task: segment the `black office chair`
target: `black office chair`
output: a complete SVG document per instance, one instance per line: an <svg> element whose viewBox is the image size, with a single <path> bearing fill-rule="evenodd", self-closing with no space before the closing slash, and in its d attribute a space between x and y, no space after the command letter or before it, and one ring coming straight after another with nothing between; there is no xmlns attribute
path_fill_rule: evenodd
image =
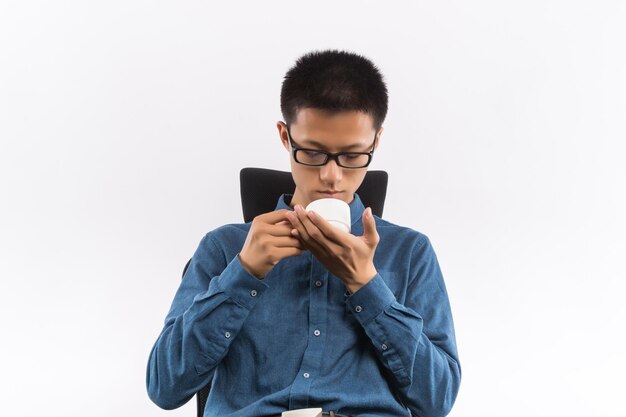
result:
<svg viewBox="0 0 626 417"><path fill-rule="evenodd" d="M295 184L290 172L250 167L240 170L240 189L244 222L250 222L258 215L275 210L278 199L283 193L292 194L295 190ZM373 214L382 217L387 188L388 176L387 171L368 171L361 185L356 191L365 207L371 207ZM210 391L210 382L196 393L197 403L197 417L203 417L205 405ZM191 261L190 258L183 270L184 275Z"/></svg>

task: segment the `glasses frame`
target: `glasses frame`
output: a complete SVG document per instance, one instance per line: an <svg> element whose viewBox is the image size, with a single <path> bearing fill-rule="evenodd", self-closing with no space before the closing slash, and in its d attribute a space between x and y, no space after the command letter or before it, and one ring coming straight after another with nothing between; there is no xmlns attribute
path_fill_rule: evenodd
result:
<svg viewBox="0 0 626 417"><path fill-rule="evenodd" d="M288 136L294 160L298 163L307 166L324 166L332 159L334 159L338 166L348 169L360 169L369 166L372 160L378 133L376 131L371 151L367 152L360 152L346 151L333 153L322 150L309 148L303 148L295 146L295 144L291 136L290 130L290 126L286 124ZM296 157L297 150L311 151L325 154L326 158L322 164L308 164L298 161ZM362 154L368 156L368 161L365 165L357 167L353 167L342 165L339 160L339 156L344 154Z"/></svg>

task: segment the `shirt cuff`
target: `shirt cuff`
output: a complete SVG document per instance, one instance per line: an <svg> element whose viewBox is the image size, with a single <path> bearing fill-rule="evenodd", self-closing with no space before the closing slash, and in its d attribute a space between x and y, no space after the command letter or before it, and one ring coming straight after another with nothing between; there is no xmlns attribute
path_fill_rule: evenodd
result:
<svg viewBox="0 0 626 417"><path fill-rule="evenodd" d="M346 299L347 304L359 322L364 325L377 316L389 305L396 301L396 297L384 281L379 272L370 281Z"/></svg>
<svg viewBox="0 0 626 417"><path fill-rule="evenodd" d="M250 310L252 309L262 294L269 286L264 282L258 279L247 271L240 262L238 254L236 255L223 271L220 276L219 282L219 286L223 291L227 295L239 304Z"/></svg>

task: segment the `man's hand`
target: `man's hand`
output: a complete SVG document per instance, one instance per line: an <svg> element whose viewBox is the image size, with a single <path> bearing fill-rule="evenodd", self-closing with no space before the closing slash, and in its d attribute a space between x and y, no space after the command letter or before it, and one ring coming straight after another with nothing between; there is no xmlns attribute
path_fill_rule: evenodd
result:
<svg viewBox="0 0 626 417"><path fill-rule="evenodd" d="M379 242L379 236L376 229L375 221L369 208L364 211L363 216L364 234L358 237L334 227L323 218L312 211L307 213L300 205L296 205L294 211L286 214L293 227L292 235L298 237L304 248L308 250L333 274L342 280L349 291L353 293L366 284L377 274L373 261L375 250Z"/></svg>
<svg viewBox="0 0 626 417"><path fill-rule="evenodd" d="M298 239L290 234L291 228L286 216L290 210L283 209L259 215L254 218L242 249L238 255L242 266L251 274L260 279L269 273L279 261L286 257L300 255L303 251L302 245Z"/></svg>

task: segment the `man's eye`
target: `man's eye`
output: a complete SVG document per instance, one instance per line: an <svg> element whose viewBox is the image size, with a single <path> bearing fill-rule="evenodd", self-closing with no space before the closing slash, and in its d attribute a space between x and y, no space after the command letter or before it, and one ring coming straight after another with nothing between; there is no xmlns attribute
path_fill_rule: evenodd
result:
<svg viewBox="0 0 626 417"><path fill-rule="evenodd" d="M362 156L359 154L344 154L344 157L348 159L356 159Z"/></svg>
<svg viewBox="0 0 626 417"><path fill-rule="evenodd" d="M323 154L321 152L309 151L305 151L306 156L313 157L315 157L321 155Z"/></svg>

